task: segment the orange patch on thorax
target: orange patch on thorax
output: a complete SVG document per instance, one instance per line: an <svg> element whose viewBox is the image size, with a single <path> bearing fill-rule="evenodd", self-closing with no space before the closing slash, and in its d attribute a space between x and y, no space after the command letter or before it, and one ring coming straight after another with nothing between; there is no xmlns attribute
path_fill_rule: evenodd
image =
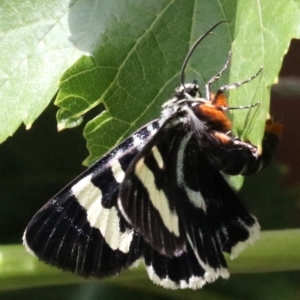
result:
<svg viewBox="0 0 300 300"><path fill-rule="evenodd" d="M205 104L201 104L203 105L199 105L199 110L201 114L208 122L212 128L212 129L217 130L224 132L227 132L231 130L231 122L224 112L220 109L214 106L215 105Z"/></svg>
<svg viewBox="0 0 300 300"><path fill-rule="evenodd" d="M224 93L220 93L216 95L214 94L211 95L211 99L210 99L212 104L217 106L228 107L228 104L227 99Z"/></svg>

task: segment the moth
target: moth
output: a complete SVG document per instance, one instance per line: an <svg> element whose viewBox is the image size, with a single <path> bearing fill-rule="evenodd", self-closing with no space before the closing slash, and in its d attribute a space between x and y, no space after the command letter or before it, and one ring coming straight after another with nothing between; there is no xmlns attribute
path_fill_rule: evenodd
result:
<svg viewBox="0 0 300 300"><path fill-rule="evenodd" d="M211 78L205 86L205 98L201 94L197 82L184 83L184 72L191 55L200 42L225 20L212 27L193 44L184 61L181 74L181 83L172 98L166 101L162 107L161 116L140 128L110 152L105 155L57 194L37 212L29 223L23 237L24 244L29 251L46 263L82 276L92 276L100 278L117 274L143 259L150 280L166 288L197 289L219 278L228 278L229 274L223 252L229 253L233 259L248 245L258 239L260 227L255 217L248 213L241 203L236 193L227 182L223 175L249 175L257 172L270 163L281 134L281 125L268 119L262 145L262 153L253 145L232 134L232 125L227 112L233 109L250 109L253 105L238 107L229 107L224 92L253 80L262 71L244 81L220 87L215 93L211 93L211 84L217 81L229 65L231 54L220 72Z"/></svg>

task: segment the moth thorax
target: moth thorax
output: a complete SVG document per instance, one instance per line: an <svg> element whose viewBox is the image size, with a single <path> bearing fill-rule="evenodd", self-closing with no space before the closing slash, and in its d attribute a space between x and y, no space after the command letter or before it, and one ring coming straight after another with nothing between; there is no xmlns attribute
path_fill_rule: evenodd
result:
<svg viewBox="0 0 300 300"><path fill-rule="evenodd" d="M168 119L172 116L178 111L179 107L177 104L173 103L174 104L171 104L163 108L163 110L161 112L161 118L160 123L162 124Z"/></svg>

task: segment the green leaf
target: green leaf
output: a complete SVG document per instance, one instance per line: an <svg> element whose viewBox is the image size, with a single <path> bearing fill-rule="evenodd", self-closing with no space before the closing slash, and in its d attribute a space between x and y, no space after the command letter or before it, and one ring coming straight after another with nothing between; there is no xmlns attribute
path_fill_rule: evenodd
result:
<svg viewBox="0 0 300 300"><path fill-rule="evenodd" d="M62 73L76 61L82 54L69 40L70 32L68 26L68 13L70 12L69 1L60 1L50 0L45 2L36 0L26 1L11 0L11 1L3 0L0 6L0 54L1 52L0 63L1 67L0 72L0 124L1 128L0 135L0 142L3 142L7 137L12 135L23 121L27 129L31 127L34 121L46 107L55 94L58 88L57 84Z"/></svg>
<svg viewBox="0 0 300 300"><path fill-rule="evenodd" d="M100 20L104 19L99 37L99 43L92 55L83 57L71 68L62 77L60 88L56 103L61 109L58 114L59 129L74 125L73 120L77 120L83 117L85 113L104 103L105 112L87 123L84 132L91 155L84 163L89 164L102 155L142 125L155 118L159 117L161 104L171 97L179 83L180 71L183 60L189 48L196 39L218 21L226 19L234 19L236 2L222 1L221 6L219 1L197 1L191 2L158 0L148 3L131 0L124 2L101 1L94 11L94 17ZM216 36L211 35L195 53L186 72L187 81L197 78L202 87L204 82L211 77L222 67L226 60L232 39L231 33L234 27L234 22L226 23L215 30ZM225 84L228 80L228 74L222 78L221 83ZM87 10L83 0L81 11Z"/></svg>
<svg viewBox="0 0 300 300"><path fill-rule="evenodd" d="M264 123L269 113L270 88L277 80L283 57L287 51L291 38L300 38L300 18L299 1L287 0L289 1L277 1L267 0L255 2L256 1L238 1L236 20L235 37L233 44L233 55L230 82L234 82L244 80L257 72L261 65L264 67L262 74L260 78L235 90L231 90L230 99L235 105L242 105L260 102L260 107L249 110L242 110L234 112L234 122L236 130L242 138L246 138L256 145L260 145L264 130Z"/></svg>
<svg viewBox="0 0 300 300"><path fill-rule="evenodd" d="M57 116L60 129L71 127L79 123L87 112L104 104L104 110L101 115L88 122L84 130L90 155L84 164L90 164L113 147L139 127L154 118L159 117L161 104L170 98L175 87L179 85L180 70L184 58L189 48L196 39L218 21L228 19L233 21L221 25L214 31L215 35L208 36L194 53L186 72L186 81L197 79L203 91L205 82L220 70L224 64L232 43L233 57L230 72L230 82L237 82L251 77L264 65L264 70L256 79L230 92L230 106L245 105L260 102L259 107L235 111L233 115L235 130L242 138L249 139L259 147L269 109L269 94L270 86L277 77L283 56L286 51L291 37L299 37L299 9L295 2L290 0L253 2L243 1L205 1L199 0L191 2L173 1L153 1L148 4L129 0L121 4L106 0L101 2L94 10L90 23L101 21L98 43L91 55L83 57L71 68L66 72L62 78L56 104L61 108ZM228 83L229 74L225 73L217 85L223 85ZM89 9L83 0L80 11L85 12ZM74 14L73 19L81 17Z"/></svg>
<svg viewBox="0 0 300 300"><path fill-rule="evenodd" d="M262 77L231 92L231 105L254 103L259 100L261 104L259 108L234 112L235 130L245 138L250 138L253 143L259 144L269 106L269 88L276 78L279 70L282 58L291 38L299 36L299 1L286 0L276 1L266 0L258 2L238 1L211 1L197 0L184 3L180 0L168 1L157 0L147 3L132 0L124 1L77 1L58 3L52 0L42 4L35 0L28 1L21 4L15 1L4 1L1 7L0 35L3 39L0 45L2 66L1 71L1 97L0 118L1 130L0 141L4 140L15 131L23 121L28 129L49 102L56 90L59 75L78 58L82 52L89 53L68 70L61 80L61 89L56 102L62 108L58 114L59 129L74 127L82 122L84 114L103 103L107 112L104 115L89 122L85 129L85 134L91 154L86 163L90 163L114 146L145 122L159 116L160 105L170 97L174 89L179 83L180 68L185 54L195 39L211 26L220 20L231 19L231 23L220 26L215 32L216 36L209 36L196 51L186 72L187 81L197 78L203 89L203 83L220 69L226 59L228 51L232 43L234 52L230 72L230 82L240 81L253 75L261 65L265 66ZM219 84L228 83L228 75L224 75Z"/></svg>

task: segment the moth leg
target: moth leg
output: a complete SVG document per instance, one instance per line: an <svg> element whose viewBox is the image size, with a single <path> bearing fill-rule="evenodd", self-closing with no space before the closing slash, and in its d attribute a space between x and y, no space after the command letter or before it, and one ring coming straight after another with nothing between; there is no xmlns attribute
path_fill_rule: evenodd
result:
<svg viewBox="0 0 300 300"><path fill-rule="evenodd" d="M229 51L227 60L226 60L225 64L222 69L207 82L205 86L206 94L206 99L210 100L211 98L211 84L219 80L224 71L227 69L230 63L232 55L232 51Z"/></svg>

